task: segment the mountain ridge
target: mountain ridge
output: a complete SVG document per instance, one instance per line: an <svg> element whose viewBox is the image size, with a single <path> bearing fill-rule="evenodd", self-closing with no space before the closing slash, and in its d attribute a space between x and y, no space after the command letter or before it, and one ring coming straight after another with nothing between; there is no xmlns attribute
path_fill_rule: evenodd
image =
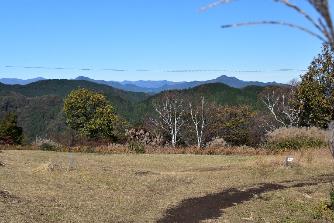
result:
<svg viewBox="0 0 334 223"><path fill-rule="evenodd" d="M35 77L37 78L26 79L10 78L1 78L0 81L2 84L11 85L25 85L39 81L43 80L47 80L45 78L41 77Z"/></svg>
<svg viewBox="0 0 334 223"><path fill-rule="evenodd" d="M156 81L149 80L127 81L120 81L122 82L114 81L97 80L87 77L83 76L79 76L72 80L76 80L87 81L92 82L109 86L126 91L137 92L141 92L153 94L159 93L163 91L170 90L182 90L191 88L205 84L216 83L222 83L234 88L243 88L249 86L260 86L262 87L276 85L283 85L283 84L275 82L246 81L238 79L239 78L223 75L222 75L214 79L203 81L176 82L164 80ZM25 85L47 79L40 77L37 78L24 80L13 78L4 78L0 79L0 83L11 85Z"/></svg>

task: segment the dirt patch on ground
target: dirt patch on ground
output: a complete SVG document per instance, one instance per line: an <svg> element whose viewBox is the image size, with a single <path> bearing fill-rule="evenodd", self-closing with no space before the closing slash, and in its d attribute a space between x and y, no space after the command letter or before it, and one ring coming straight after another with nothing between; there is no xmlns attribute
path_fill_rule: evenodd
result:
<svg viewBox="0 0 334 223"><path fill-rule="evenodd" d="M334 176L321 176L321 177L305 182L296 182L288 184L262 184L255 187L244 190L240 190L235 188L228 189L223 191L219 193L207 195L203 197L193 198L182 201L179 205L175 207L170 209L166 212L164 217L159 220L158 219L158 223L168 223L172 222L177 223L177 222L188 223L194 223L199 222L204 220L215 219L221 217L224 209L237 205L250 200L255 197L264 193L291 188L296 188L315 185L322 183L326 183L334 181Z"/></svg>
<svg viewBox="0 0 334 223"><path fill-rule="evenodd" d="M18 197L11 194L10 192L6 191L1 191L0 189L0 202L9 203L20 203L22 200Z"/></svg>

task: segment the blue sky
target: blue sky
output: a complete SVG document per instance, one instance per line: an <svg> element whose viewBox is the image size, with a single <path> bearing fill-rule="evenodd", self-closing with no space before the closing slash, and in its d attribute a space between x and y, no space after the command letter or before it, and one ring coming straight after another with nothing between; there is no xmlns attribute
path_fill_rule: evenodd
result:
<svg viewBox="0 0 334 223"><path fill-rule="evenodd" d="M49 78L72 78L82 75L97 79L112 80L159 80L164 79L178 81L201 80L211 79L223 74L247 80L272 81L286 82L299 76L321 49L321 42L311 36L289 28L273 26L262 26L233 29L220 29L221 25L237 22L268 19L294 21L299 24L311 27L301 16L287 8L270 0L239 0L232 4L221 6L204 12L198 10L213 0L0 0L0 7L0 77L32 78L38 76ZM309 6L302 2L302 6L309 11ZM287 71L278 71L282 69L294 69Z"/></svg>

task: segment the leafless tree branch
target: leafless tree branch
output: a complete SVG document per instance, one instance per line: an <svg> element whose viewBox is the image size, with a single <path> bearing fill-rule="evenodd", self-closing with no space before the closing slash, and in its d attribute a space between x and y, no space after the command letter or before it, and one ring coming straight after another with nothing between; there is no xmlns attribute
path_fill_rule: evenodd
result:
<svg viewBox="0 0 334 223"><path fill-rule="evenodd" d="M302 15L310 22L321 32L323 32L322 28L320 26L311 16L298 6L294 4L287 0L273 0L275 1L283 4L290 8L294 9L296 11L300 14Z"/></svg>
<svg viewBox="0 0 334 223"><path fill-rule="evenodd" d="M334 30L333 23L331 15L329 8L329 0L306 0L316 11L319 15L319 18L313 17L300 7L297 5L292 3L288 0L273 0L273 1L281 3L290 8L294 10L300 14L305 17L305 19L311 23L320 33L318 34L317 32L296 24L288 22L275 21L271 21L247 22L228 25L223 25L222 28L229 28L245 26L258 25L262 25L266 24L271 25L281 25L290 27L307 33L319 39L323 42L330 45L332 50L334 50ZM219 0L205 6L201 8L201 11L205 11L211 8L216 7L222 4L227 4L233 2L233 0Z"/></svg>
<svg viewBox="0 0 334 223"><path fill-rule="evenodd" d="M280 126L285 127L298 127L299 123L299 116L301 111L296 109L291 106L290 107L289 98L291 98L294 94L294 89L290 88L286 93L273 90L269 92L263 97L262 101L266 106L269 111L274 118L276 122L280 124Z"/></svg>
<svg viewBox="0 0 334 223"><path fill-rule="evenodd" d="M181 130L181 128L184 124L185 122L183 117L184 113L184 107L183 100L179 100L176 98L166 98L164 102L158 103L154 103L153 106L158 115L158 119L151 119L151 122L158 127L166 131L171 137L171 142L173 147L177 147L176 146L178 140L178 136Z"/></svg>
<svg viewBox="0 0 334 223"><path fill-rule="evenodd" d="M276 25L287 26L291 28L297 29L307 33L319 39L324 42L326 42L325 38L324 38L316 33L304 27L294 24L282 21L258 21L254 22L249 22L230 24L221 26L221 28L233 28L245 26L262 25Z"/></svg>

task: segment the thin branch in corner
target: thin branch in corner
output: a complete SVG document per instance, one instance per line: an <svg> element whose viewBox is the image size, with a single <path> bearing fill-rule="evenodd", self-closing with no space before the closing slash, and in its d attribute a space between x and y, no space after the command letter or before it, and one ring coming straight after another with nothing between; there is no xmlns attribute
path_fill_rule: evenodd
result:
<svg viewBox="0 0 334 223"><path fill-rule="evenodd" d="M318 34L306 28L295 24L282 21L256 21L254 22L247 22L241 23L229 24L221 26L221 28L225 29L228 28L235 28L244 26L263 25L277 25L286 26L292 28L297 29L313 36L324 42L327 42L327 40L325 40L325 38Z"/></svg>
<svg viewBox="0 0 334 223"><path fill-rule="evenodd" d="M267 24L274 25L281 25L286 26L297 29L313 36L319 39L325 43L330 45L333 51L334 49L334 30L333 23L330 11L329 0L306 0L319 15L319 19L312 16L296 4L290 2L290 0L272 0L282 4L292 9L301 15L317 29L322 34L319 34L304 27L291 23L287 22L271 21L253 22L243 23L231 25L224 25L223 28L228 28L240 26L259 25ZM206 11L210 9L218 6L224 4L232 3L235 0L217 0L201 8L200 7L200 11Z"/></svg>
<svg viewBox="0 0 334 223"><path fill-rule="evenodd" d="M276 2L281 3L288 7L293 9L297 12L303 16L316 27L319 31L324 32L324 31L318 23L305 11L298 6L294 4L287 0L273 0Z"/></svg>

